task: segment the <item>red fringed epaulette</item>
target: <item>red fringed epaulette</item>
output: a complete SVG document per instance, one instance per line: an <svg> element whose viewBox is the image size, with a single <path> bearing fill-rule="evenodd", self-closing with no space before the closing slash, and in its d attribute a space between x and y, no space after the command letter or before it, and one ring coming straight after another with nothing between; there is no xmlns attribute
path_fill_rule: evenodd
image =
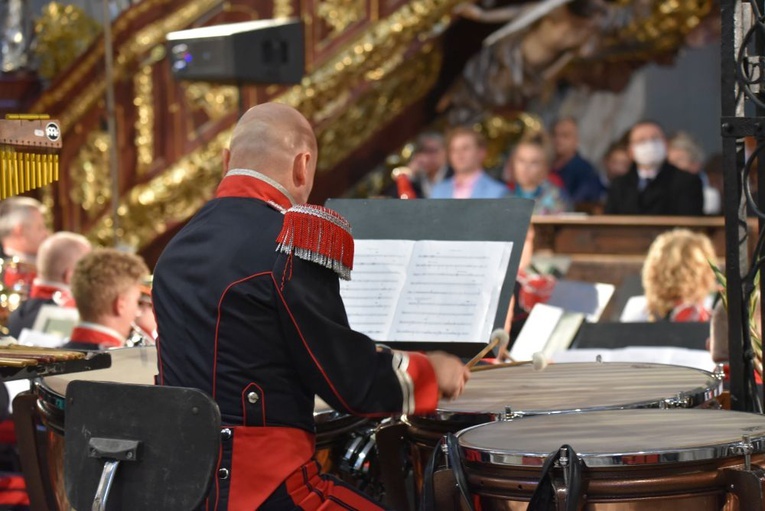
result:
<svg viewBox="0 0 765 511"><path fill-rule="evenodd" d="M349 222L335 211L317 205L296 205L286 211L282 229L276 240L278 244L277 250L326 267L336 272L342 279L350 280L350 273L353 267L354 245Z"/></svg>

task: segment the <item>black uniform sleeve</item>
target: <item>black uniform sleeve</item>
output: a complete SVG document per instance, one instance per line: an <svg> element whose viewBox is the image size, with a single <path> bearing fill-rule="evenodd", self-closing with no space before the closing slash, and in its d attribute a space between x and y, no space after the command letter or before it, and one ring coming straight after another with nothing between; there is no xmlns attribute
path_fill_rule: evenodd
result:
<svg viewBox="0 0 765 511"><path fill-rule="evenodd" d="M277 304L284 336L299 373L303 376L305 384L335 409L359 415L374 415L398 413L427 413L435 409L438 399L438 389L434 371L427 357L418 353L379 350L370 338L350 328L340 294L338 277L334 272L318 264L302 260L295 256L279 255L273 272Z"/></svg>

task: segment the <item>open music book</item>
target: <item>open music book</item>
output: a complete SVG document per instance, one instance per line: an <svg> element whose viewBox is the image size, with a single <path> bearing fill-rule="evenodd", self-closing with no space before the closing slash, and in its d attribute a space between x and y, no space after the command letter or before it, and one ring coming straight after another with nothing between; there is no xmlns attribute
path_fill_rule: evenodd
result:
<svg viewBox="0 0 765 511"><path fill-rule="evenodd" d="M376 240L361 240L355 242L354 268L349 281L341 281L340 290L351 327L368 335L376 341L457 342L487 342L494 323L501 288L504 280L513 246L513 242Z"/></svg>

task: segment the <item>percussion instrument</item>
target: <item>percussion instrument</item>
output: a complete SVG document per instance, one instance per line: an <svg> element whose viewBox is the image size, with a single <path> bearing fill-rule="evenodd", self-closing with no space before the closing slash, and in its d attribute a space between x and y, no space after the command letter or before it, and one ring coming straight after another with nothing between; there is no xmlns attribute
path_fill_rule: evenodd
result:
<svg viewBox="0 0 765 511"><path fill-rule="evenodd" d="M35 386L38 397L38 408L42 421L47 428L46 434L49 477L52 489L60 510L69 510L70 506L66 494L63 469L64 465L64 426L66 405L65 400L66 390L69 382L76 380L103 381L132 384L154 385L154 377L157 373L157 355L155 346L148 346L110 350L112 364L111 368L78 373L59 375L42 378Z"/></svg>
<svg viewBox="0 0 765 511"><path fill-rule="evenodd" d="M366 419L336 411L320 398L315 396L314 420L316 425L316 450L315 457L320 464L323 472L332 474L372 496L382 494L378 470L375 434L377 424Z"/></svg>
<svg viewBox="0 0 765 511"><path fill-rule="evenodd" d="M407 433L410 443L413 467L418 489L421 485L424 468L437 441L446 433L459 431L468 427L494 421L538 415L547 415L600 410L640 408L686 408L715 405L714 399L722 392L722 376L691 368L657 364L604 362L552 364L540 372L529 365L506 367L473 373L461 397L451 401L441 400L434 414L423 416L408 416L403 419L409 426Z"/></svg>
<svg viewBox="0 0 765 511"><path fill-rule="evenodd" d="M540 415L519 420L499 421L469 428L457 434L467 485L477 508L484 510L525 510L542 475L542 467L548 455L556 453L563 444L569 444L583 462L580 508L589 511L731 511L763 508L761 492L765 481L764 473L757 465L765 467L765 417L750 413L696 409L656 410L652 409L595 411L584 414L558 414ZM562 480L562 469L557 465L551 472L553 485L561 490L557 495L574 482Z"/></svg>

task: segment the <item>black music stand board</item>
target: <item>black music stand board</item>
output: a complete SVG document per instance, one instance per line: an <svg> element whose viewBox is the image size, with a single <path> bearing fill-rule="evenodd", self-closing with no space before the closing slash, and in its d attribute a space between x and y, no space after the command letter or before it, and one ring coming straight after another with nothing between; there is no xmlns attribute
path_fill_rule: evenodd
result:
<svg viewBox="0 0 765 511"><path fill-rule="evenodd" d="M500 199L432 199L408 200L360 199L329 199L326 206L340 213L351 223L354 240L389 240L483 241L513 242L513 246L499 298L499 303L494 322L494 329L503 327L514 288L524 242L530 223L534 202L527 199L504 198ZM417 350L443 349L459 356L472 357L476 351L476 343L485 343L489 339L477 339L475 343L389 342L396 349Z"/></svg>

